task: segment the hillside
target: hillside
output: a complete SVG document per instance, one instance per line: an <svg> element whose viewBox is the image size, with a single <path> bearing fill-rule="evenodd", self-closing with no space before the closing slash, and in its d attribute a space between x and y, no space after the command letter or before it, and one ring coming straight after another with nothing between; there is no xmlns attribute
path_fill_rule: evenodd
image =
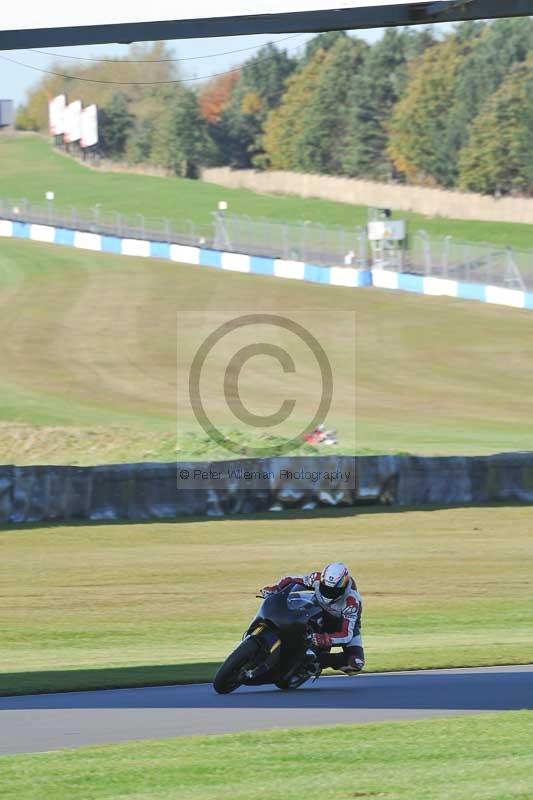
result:
<svg viewBox="0 0 533 800"><path fill-rule="evenodd" d="M163 178L116 172L105 172L92 169L55 151L46 139L35 135L5 136L0 137L0 197L15 199L25 198L43 203L46 191L54 191L58 207L73 205L81 209L90 209L99 204L101 212L117 211L131 215L141 213L146 217L167 217L179 224L188 219L198 226L210 225L219 200L227 200L231 213L295 222L305 220L333 227L339 225L349 228L367 223L367 207L314 199L256 194L250 191L222 188L211 184L177 178ZM434 236L448 235L470 241L483 241L520 248L533 248L533 227L525 224L477 222L425 217L417 214L402 212L401 216L409 220L412 232L422 228Z"/></svg>
<svg viewBox="0 0 533 800"><path fill-rule="evenodd" d="M450 299L414 296L370 289L351 290L146 260L86 252L27 242L2 240L0 247L0 317L2 321L2 357L0 361L0 447L2 463L87 463L175 458L176 421L181 435L179 457L219 457L227 454L207 445L204 433L200 438L185 397L181 391L176 419L176 388L186 385L186 369L199 342L228 316L254 312L276 313L301 322L318 338L330 358L336 386L328 422L339 429L342 452L484 453L533 448L531 421L531 313ZM280 368L269 359L257 358L247 365L245 404L266 414L280 407ZM291 436L308 423L314 409L317 376L307 359L297 377L297 405L289 432ZM227 408L217 381L233 352L231 341L207 373L206 388L217 424L235 429L235 418ZM176 319L181 326L178 368L176 373ZM292 352L297 363L301 354L297 347Z"/></svg>

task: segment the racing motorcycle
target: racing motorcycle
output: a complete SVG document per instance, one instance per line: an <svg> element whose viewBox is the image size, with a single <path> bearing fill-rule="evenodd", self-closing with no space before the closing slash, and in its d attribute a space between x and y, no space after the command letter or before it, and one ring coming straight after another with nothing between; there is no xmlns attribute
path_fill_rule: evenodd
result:
<svg viewBox="0 0 533 800"><path fill-rule="evenodd" d="M266 595L258 595L264 598L257 614L245 634L241 643L227 658L216 673L213 684L215 691L220 694L228 694L243 685L249 686L273 683L282 690L296 689L311 678L318 679L321 669L316 653L311 646L311 635L319 630L318 624L323 612L313 591L305 589L299 584L292 583L282 590Z"/></svg>

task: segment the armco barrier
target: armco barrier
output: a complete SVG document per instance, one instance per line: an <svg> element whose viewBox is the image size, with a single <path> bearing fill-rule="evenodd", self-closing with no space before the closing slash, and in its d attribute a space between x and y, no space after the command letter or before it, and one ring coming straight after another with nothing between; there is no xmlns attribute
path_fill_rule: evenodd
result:
<svg viewBox="0 0 533 800"><path fill-rule="evenodd" d="M88 467L48 466L22 467L0 466L0 524L49 521L93 521L174 519L190 516L209 516L339 506L350 507L372 503L403 506L484 504L495 502L514 502L533 503L533 452L480 457L429 458L406 456L339 456L278 458L209 463L147 463ZM200 488L178 488L178 469L208 468L224 472L230 467L271 472L273 476L267 480L237 481L229 478L205 481ZM345 475L334 482L322 480L291 480L279 477L283 470L338 471Z"/></svg>
<svg viewBox="0 0 533 800"><path fill-rule="evenodd" d="M355 288L374 286L378 288L398 290L433 296L447 296L525 309L533 311L533 292L458 281L379 269L360 269L344 266L319 266L295 261L204 249L199 247L136 239L126 239L81 231L0 219L0 237L10 237L28 239L35 241L76 247L93 251L170 260L174 262L218 268L224 270L305 281L322 284Z"/></svg>

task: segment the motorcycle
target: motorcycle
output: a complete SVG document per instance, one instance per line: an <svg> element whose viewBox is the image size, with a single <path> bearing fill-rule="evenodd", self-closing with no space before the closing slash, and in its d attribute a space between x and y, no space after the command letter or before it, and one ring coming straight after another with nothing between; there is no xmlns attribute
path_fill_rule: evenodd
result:
<svg viewBox="0 0 533 800"><path fill-rule="evenodd" d="M241 643L227 658L216 673L213 683L215 691L220 694L228 694L243 685L247 686L273 683L282 690L296 689L311 678L318 679L321 669L316 653L311 646L311 635L319 630L319 620L323 613L313 591L303 589L301 585L293 583L281 590L265 596L256 616L247 630Z"/></svg>

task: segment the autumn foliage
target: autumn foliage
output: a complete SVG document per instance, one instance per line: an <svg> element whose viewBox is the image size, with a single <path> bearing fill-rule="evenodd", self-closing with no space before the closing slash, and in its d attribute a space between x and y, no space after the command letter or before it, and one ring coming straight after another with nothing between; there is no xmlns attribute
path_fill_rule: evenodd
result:
<svg viewBox="0 0 533 800"><path fill-rule="evenodd" d="M18 109L18 127L46 131L48 100L57 94L99 105L100 152L111 159L154 164L184 176L198 175L202 166L227 165L235 169L277 169L462 189L492 194L533 194L533 18L513 18L487 22L466 22L449 29L392 29L372 43L340 30L314 36L297 52L271 43L258 49L238 66L199 85L181 71L166 44L133 45L125 58L55 66L59 75L46 75L30 93L26 105Z"/></svg>
<svg viewBox="0 0 533 800"><path fill-rule="evenodd" d="M223 112L230 104L233 92L241 76L241 69L235 69L212 79L199 91L199 103L201 115L208 123L215 124L219 122Z"/></svg>

